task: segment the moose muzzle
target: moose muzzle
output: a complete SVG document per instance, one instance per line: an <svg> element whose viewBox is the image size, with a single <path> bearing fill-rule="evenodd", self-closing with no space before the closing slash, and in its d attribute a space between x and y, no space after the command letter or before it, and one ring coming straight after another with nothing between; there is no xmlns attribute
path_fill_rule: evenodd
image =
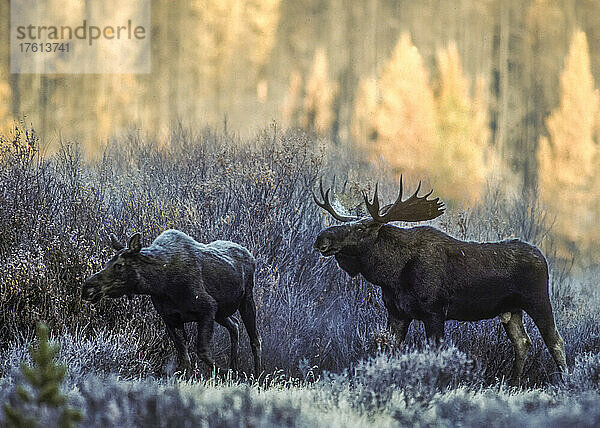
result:
<svg viewBox="0 0 600 428"><path fill-rule="evenodd" d="M90 302L95 303L100 300L103 294L102 289L100 285L96 280L95 276L92 276L85 281L82 290L82 299Z"/></svg>

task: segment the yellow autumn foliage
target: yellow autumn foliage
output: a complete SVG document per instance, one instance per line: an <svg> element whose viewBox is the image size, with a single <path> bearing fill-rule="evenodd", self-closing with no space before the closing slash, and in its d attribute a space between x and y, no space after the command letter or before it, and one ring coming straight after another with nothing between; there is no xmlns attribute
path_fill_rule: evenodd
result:
<svg viewBox="0 0 600 428"><path fill-rule="evenodd" d="M313 130L319 134L326 135L330 130L334 120L333 104L338 91L338 87L337 82L333 81L329 76L327 56L324 49L320 48L315 53L311 71L306 83L303 111L301 122L303 127Z"/></svg>
<svg viewBox="0 0 600 428"><path fill-rule="evenodd" d="M352 133L360 147L364 148L371 160L376 161L382 158L397 174L404 173L427 180L444 197L458 203L474 203L479 199L489 171L500 163L489 145L490 133L488 122L487 86L483 77L476 80L474 97L470 95L471 81L463 72L457 47L453 42L445 49L439 51L437 57L439 76L435 93L431 87L427 72L420 54L407 34L402 34L391 58L382 71L379 79L370 76L360 81L355 100L352 123Z"/></svg>
<svg viewBox="0 0 600 428"><path fill-rule="evenodd" d="M12 123L12 118L10 105L11 101L11 90L10 85L6 82L0 81L0 135L6 135Z"/></svg>
<svg viewBox="0 0 600 428"><path fill-rule="evenodd" d="M296 125L299 106L302 94L302 75L298 70L294 70L291 74L288 86L282 105L281 109L282 123L285 128L288 128Z"/></svg>
<svg viewBox="0 0 600 428"><path fill-rule="evenodd" d="M600 227L598 227L598 217L600 213L600 149L598 143L598 116L600 112L600 95L596 88L590 69L590 61L587 40L584 32L576 31L573 36L560 80L560 105L551 113L546 122L549 137L541 137L538 148L539 188L542 201L555 218L555 232L560 239L562 255L567 255L576 245L580 245L584 250L600 243Z"/></svg>
<svg viewBox="0 0 600 428"><path fill-rule="evenodd" d="M281 0L245 0L245 18L247 30L246 43L250 48L248 53L250 61L257 68L258 72L259 78L263 78L264 69L269 61L270 54L275 43L278 24L280 16L280 8Z"/></svg>
<svg viewBox="0 0 600 428"><path fill-rule="evenodd" d="M378 83L376 77L371 76L362 79L359 83L356 95L351 122L351 132L355 139L360 142L370 142L376 138L376 128L375 130L376 117L379 101Z"/></svg>
<svg viewBox="0 0 600 428"><path fill-rule="evenodd" d="M389 61L383 70L379 79L381 95L375 118L374 126L377 139L369 148L370 157L376 159L381 156L398 174L409 171L416 176L427 177L435 151L436 139L436 122L433 92L429 84L429 75L423 63L421 55L413 44L409 35L405 33L400 38Z"/></svg>
<svg viewBox="0 0 600 428"><path fill-rule="evenodd" d="M477 98L472 99L470 95L470 82L463 72L458 50L453 42L445 49L439 50L437 56L439 72L439 87L435 98L438 130L438 142L435 163L432 168L438 177L435 189L445 196L455 201L472 203L479 200L488 172L486 161L486 153L488 149L489 129L487 123L484 83L481 79L476 92Z"/></svg>

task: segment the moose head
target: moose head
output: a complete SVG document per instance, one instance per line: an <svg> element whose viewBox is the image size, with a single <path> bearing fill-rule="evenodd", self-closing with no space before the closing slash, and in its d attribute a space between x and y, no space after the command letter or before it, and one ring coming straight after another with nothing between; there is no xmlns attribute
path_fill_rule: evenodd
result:
<svg viewBox="0 0 600 428"><path fill-rule="evenodd" d="M319 186L321 202L313 192L313 198L316 204L327 211L337 220L345 224L332 226L324 230L318 235L313 247L324 256L338 255L351 257L359 255L369 248L378 238L380 229L384 224L394 221L416 222L433 219L443 214L445 208L443 203L438 198L432 199L426 199L433 193L433 189L424 196L417 196L421 186L421 181L415 192L407 199L403 201L403 184L401 175L399 194L395 202L384 206L381 209L378 194L378 185L376 184L373 197L370 201L367 193L363 192L364 201L370 217L361 217L343 215L335 211L329 199L331 188L324 191L322 179Z"/></svg>
<svg viewBox="0 0 600 428"><path fill-rule="evenodd" d="M140 278L138 270L139 264L138 259L142 248L141 243L141 235L137 232L129 240L127 247L120 242L113 233L110 236L111 245L116 254L106 264L103 269L93 275L85 281L82 291L82 298L93 303L98 301L104 296L115 298L135 294Z"/></svg>

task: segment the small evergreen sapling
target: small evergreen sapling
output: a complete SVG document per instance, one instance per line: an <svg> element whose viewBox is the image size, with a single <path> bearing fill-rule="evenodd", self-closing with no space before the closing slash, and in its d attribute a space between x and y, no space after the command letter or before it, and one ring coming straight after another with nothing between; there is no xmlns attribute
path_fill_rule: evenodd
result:
<svg viewBox="0 0 600 428"><path fill-rule="evenodd" d="M65 376L67 368L62 364L58 364L55 360L61 345L49 343L47 325L39 323L36 329L36 335L38 339L38 346L31 345L29 350L33 363L32 367L23 361L21 365L21 371L33 394L21 384L16 387L17 399L23 403L33 405L38 407L42 406L62 410L59 421L59 426L67 428L72 427L83 418L79 410L71 408L66 405L66 396L62 394L59 387ZM19 407L5 403L3 407L8 424L15 427L38 427L38 421L33 417L24 415Z"/></svg>

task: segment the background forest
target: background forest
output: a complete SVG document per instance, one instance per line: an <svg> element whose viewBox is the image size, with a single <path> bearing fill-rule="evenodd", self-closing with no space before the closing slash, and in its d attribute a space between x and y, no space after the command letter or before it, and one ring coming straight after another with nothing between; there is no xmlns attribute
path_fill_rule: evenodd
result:
<svg viewBox="0 0 600 428"><path fill-rule="evenodd" d="M594 221L600 213L599 97L595 82L600 80L600 2L588 0L427 0L423 1L355 0L204 0L173 2L154 0L151 5L152 73L135 75L86 74L64 75L9 74L9 43L0 44L0 126L6 130L14 119L25 119L43 139L44 147L57 148L60 142L76 140L86 145L89 153L101 153L107 139L136 126L148 134L164 137L174 126L217 126L249 137L275 119L283 127L303 127L344 146L361 148L364 158L385 167L386 173L405 173L414 178L423 178L451 203L471 205L481 199L486 182L503 182L506 190L518 193L538 189L545 208L556 218L556 230L566 259L577 253L588 258L600 236ZM61 4L56 12L86 16L86 7L76 0L51 0ZM1 39L8 40L9 0L0 1Z"/></svg>

